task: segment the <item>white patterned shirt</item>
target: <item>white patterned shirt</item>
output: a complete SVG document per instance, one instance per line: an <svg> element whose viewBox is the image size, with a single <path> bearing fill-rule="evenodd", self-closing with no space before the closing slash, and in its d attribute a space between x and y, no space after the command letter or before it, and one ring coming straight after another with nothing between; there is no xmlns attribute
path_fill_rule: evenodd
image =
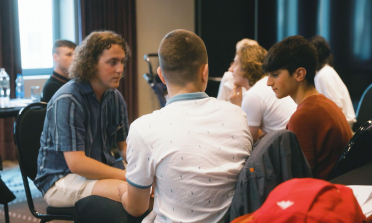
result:
<svg viewBox="0 0 372 223"><path fill-rule="evenodd" d="M247 123L245 114L241 108L230 103L209 97L204 92L177 95L170 98L166 106L162 109L141 117L132 123L127 140L128 145L127 152L128 167L126 177L129 184L138 188L149 188L154 182L155 190L154 212L157 216L154 222L218 222L222 221L231 203L239 173L250 153L252 148L252 139Z"/></svg>

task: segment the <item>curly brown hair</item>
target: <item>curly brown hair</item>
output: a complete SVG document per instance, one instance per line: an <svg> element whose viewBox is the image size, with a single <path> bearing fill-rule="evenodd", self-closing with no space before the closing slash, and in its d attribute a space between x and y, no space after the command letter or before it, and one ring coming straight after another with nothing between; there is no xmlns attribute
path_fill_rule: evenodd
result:
<svg viewBox="0 0 372 223"><path fill-rule="evenodd" d="M112 44L116 44L120 46L124 50L125 56L125 60L127 61L130 55L130 51L128 46L125 40L119 35L112 31L96 31L98 32L93 32L85 38L82 42L76 49L74 53L74 58L69 68L69 77L73 78L77 81L82 82L88 82L96 78L97 66L100 57L105 49L110 49ZM124 69L123 71L122 78L124 75Z"/></svg>
<svg viewBox="0 0 372 223"><path fill-rule="evenodd" d="M238 50L237 54L239 57L239 63L241 64L242 70L244 73L243 77L249 80L249 85L252 86L265 75L265 74L262 69L262 64L267 52L263 47L256 45L244 45Z"/></svg>

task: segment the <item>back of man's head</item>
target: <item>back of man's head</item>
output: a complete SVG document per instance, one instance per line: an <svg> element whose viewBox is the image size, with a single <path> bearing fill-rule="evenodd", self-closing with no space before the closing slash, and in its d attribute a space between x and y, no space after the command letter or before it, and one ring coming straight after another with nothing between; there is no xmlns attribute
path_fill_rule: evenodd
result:
<svg viewBox="0 0 372 223"><path fill-rule="evenodd" d="M331 56L331 52L330 47L327 41L321 36L315 36L310 39L310 43L314 45L317 50L318 56L318 63L317 70L319 70L324 67L325 64L328 63L328 60Z"/></svg>
<svg viewBox="0 0 372 223"><path fill-rule="evenodd" d="M171 84L180 86L184 86L187 84L196 80L200 67L204 64L208 63L207 53L206 48L202 39L192 32L185 30L174 30L166 35L161 42L159 48L158 52L159 56L159 62L162 74L167 84Z"/></svg>
<svg viewBox="0 0 372 223"><path fill-rule="evenodd" d="M56 40L53 46L52 53L53 54L58 54L58 48L61 47L67 47L73 49L75 49L77 45L74 43L68 40Z"/></svg>
<svg viewBox="0 0 372 223"><path fill-rule="evenodd" d="M263 63L262 68L265 73L275 71L281 69L287 69L291 76L297 69L301 67L306 70L306 74L305 79L309 84L314 85L314 79L316 71L317 63L317 53L315 47L311 44L302 36L297 35L288 37L277 43L271 47L266 56Z"/></svg>

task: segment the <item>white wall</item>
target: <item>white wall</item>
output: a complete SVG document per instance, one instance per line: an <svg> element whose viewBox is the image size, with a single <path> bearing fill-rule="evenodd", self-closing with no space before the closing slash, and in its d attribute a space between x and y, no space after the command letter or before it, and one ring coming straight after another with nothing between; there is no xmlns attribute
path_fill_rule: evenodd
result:
<svg viewBox="0 0 372 223"><path fill-rule="evenodd" d="M147 63L144 61L143 56L149 53L157 53L158 47L163 37L169 32L176 29L184 29L195 32L194 0L136 0L137 42L138 87L139 112L139 116L150 113L160 108L159 102L148 83L147 83L143 77L143 73L148 73Z"/></svg>

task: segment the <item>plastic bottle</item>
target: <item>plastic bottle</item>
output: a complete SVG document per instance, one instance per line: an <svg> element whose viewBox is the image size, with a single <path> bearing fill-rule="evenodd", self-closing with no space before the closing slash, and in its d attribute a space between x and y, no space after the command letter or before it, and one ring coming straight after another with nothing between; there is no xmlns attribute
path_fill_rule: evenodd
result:
<svg viewBox="0 0 372 223"><path fill-rule="evenodd" d="M10 94L9 75L6 73L5 68L0 68L0 107L2 108L9 107L10 95Z"/></svg>
<svg viewBox="0 0 372 223"><path fill-rule="evenodd" d="M24 80L22 74L17 74L17 77L15 82L16 86L15 84L15 90L16 98L20 98L18 99L24 98Z"/></svg>

